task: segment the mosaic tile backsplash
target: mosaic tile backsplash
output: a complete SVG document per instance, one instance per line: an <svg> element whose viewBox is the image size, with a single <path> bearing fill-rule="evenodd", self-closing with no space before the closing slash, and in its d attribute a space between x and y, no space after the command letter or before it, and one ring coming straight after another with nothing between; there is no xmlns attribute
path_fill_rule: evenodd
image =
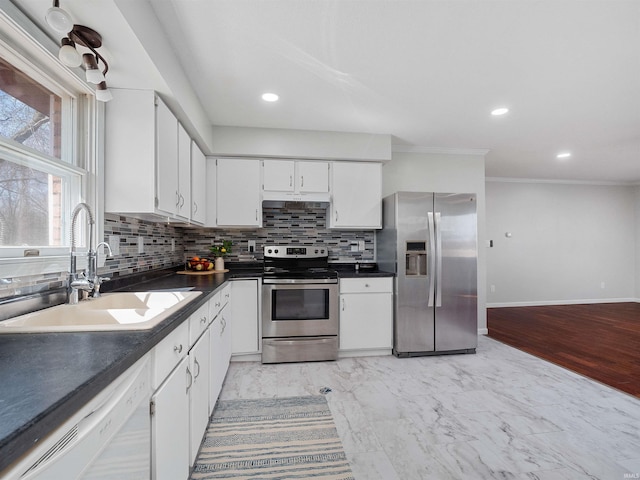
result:
<svg viewBox="0 0 640 480"><path fill-rule="evenodd" d="M233 241L232 253L225 257L230 261L250 260L252 255L248 251L248 240L256 240L256 251L253 256L257 260L263 260L262 246L269 244L298 244L303 245L322 244L328 247L330 262L374 261L374 231L352 231L332 230L326 228L326 209L302 207L294 208L264 208L263 209L263 228L250 230L232 229L185 229L183 245L185 256L209 256L209 247L213 244L221 244L224 239ZM351 252L351 244L358 241L365 241L365 250L361 252Z"/></svg>
<svg viewBox="0 0 640 480"><path fill-rule="evenodd" d="M305 206L293 207L263 208L263 229L224 229L196 228L150 222L113 214L105 214L104 240L108 242L113 235L119 236L119 254L107 259L104 267L99 269L99 275L114 277L174 266L183 263L186 258L194 255L209 256L209 246L229 239L233 242L232 253L226 257L229 261L262 260L262 246L266 244L323 244L329 248L329 262L373 261L375 257L375 231L351 231L331 230L326 228L326 210L322 208L312 208ZM52 274L0 279L0 299L14 296L41 292L66 286L68 273L61 272ZM364 241L365 250L361 252L351 252L352 242ZM248 252L247 240L256 240L256 251L253 255ZM144 253L138 253L138 237L144 239Z"/></svg>

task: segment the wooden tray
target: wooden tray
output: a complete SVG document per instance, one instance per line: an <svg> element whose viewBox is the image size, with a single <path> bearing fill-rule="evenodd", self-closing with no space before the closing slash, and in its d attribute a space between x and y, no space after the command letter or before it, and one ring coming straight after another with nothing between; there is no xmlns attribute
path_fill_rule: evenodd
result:
<svg viewBox="0 0 640 480"><path fill-rule="evenodd" d="M199 271L185 270L181 271L177 271L177 274L190 275L208 275L212 274L229 272L229 269L226 269L222 270L215 270Z"/></svg>

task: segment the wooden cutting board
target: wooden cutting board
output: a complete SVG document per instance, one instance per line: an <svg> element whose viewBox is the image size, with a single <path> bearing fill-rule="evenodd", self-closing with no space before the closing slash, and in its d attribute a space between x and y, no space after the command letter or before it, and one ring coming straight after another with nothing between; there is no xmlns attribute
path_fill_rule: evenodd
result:
<svg viewBox="0 0 640 480"><path fill-rule="evenodd" d="M229 269L226 269L222 270L218 270L196 271L187 270L181 271L177 271L177 274L190 275L208 275L212 274L229 272Z"/></svg>

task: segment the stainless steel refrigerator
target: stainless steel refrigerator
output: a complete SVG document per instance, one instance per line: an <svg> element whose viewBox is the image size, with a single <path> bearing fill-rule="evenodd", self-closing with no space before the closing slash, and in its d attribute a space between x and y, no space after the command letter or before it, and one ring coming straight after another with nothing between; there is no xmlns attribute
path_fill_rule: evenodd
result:
<svg viewBox="0 0 640 480"><path fill-rule="evenodd" d="M383 199L383 229L377 232L377 256L379 269L395 273L394 355L401 357L449 353L474 353L477 345L477 211L475 194L398 192Z"/></svg>

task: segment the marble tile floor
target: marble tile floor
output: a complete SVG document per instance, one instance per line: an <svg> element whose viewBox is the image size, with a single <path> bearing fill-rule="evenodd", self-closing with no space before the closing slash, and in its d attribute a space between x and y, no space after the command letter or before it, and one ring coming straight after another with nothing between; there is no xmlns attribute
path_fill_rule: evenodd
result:
<svg viewBox="0 0 640 480"><path fill-rule="evenodd" d="M319 394L322 387L332 388L326 396L356 480L429 480L504 479L574 480L583 479L619 480L640 478L640 400L481 335L476 354L399 359L392 356L351 358L330 362L265 365L255 362L231 363L221 394L221 399L245 399Z"/></svg>

